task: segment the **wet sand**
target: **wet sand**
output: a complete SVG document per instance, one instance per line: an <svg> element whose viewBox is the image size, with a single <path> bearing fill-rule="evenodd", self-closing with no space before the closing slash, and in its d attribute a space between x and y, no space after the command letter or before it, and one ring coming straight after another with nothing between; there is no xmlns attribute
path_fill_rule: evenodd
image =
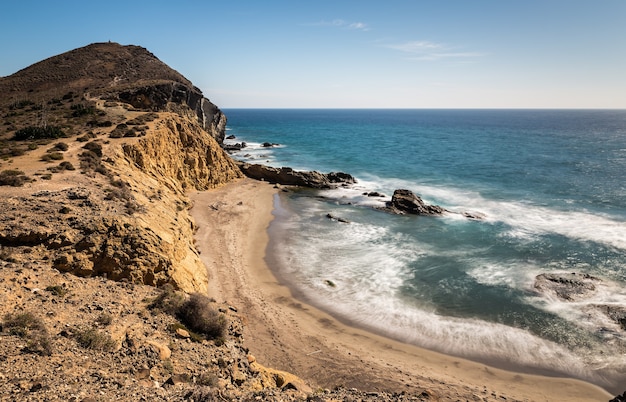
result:
<svg viewBox="0 0 626 402"><path fill-rule="evenodd" d="M515 373L412 346L342 324L326 313L295 298L287 287L281 284L273 274L265 259L265 252L269 240L267 229L273 217L274 198L279 190L267 183L244 179L218 189L190 194L194 206L191 212L199 228L196 234L197 245L209 274L209 296L235 306L246 323L244 336L246 345L261 364L295 374L302 378L314 389L341 386L369 391L409 392L416 393L425 392L434 400L493 400L548 401L608 401L612 396L597 386L579 380Z"/></svg>

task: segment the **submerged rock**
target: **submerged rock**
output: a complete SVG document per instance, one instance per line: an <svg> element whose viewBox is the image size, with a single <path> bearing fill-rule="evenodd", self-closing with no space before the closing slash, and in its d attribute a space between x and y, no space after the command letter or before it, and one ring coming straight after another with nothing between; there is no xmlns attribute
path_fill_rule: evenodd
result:
<svg viewBox="0 0 626 402"><path fill-rule="evenodd" d="M608 305L594 305L594 307L608 316L611 320L620 325L622 330L626 331L626 306Z"/></svg>
<svg viewBox="0 0 626 402"><path fill-rule="evenodd" d="M329 213L326 216L327 218L332 220L335 221L343 223L350 223L347 219L339 217L337 217Z"/></svg>
<svg viewBox="0 0 626 402"><path fill-rule="evenodd" d="M592 295L596 290L596 283L602 280L588 274L566 273L545 273L537 276L535 281L534 288L541 293L548 293L556 295L559 299L567 301L573 301L583 299Z"/></svg>

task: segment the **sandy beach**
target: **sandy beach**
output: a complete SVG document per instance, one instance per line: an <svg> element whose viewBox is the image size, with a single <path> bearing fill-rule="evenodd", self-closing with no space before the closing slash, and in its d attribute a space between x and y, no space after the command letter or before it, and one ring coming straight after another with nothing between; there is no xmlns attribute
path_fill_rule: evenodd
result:
<svg viewBox="0 0 626 402"><path fill-rule="evenodd" d="M268 239L267 228L271 222L274 198L280 190L267 183L244 179L218 189L189 194L194 203L191 213L198 227L196 241L209 276L209 295L219 301L225 301L237 309L246 324L244 336L246 345L261 364L277 369L288 371L302 378L314 389L341 386L369 391L403 391L418 393L423 392L434 400L496 400L545 401L608 401L612 396L599 387L577 380L530 375L504 371L466 360L437 353L388 339L357 328L346 326L327 314L294 298L291 292L276 279L264 258Z"/></svg>

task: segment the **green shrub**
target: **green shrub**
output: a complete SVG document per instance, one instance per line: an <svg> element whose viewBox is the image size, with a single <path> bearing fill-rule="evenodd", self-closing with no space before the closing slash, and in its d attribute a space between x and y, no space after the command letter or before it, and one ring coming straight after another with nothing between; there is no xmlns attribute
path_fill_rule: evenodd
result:
<svg viewBox="0 0 626 402"><path fill-rule="evenodd" d="M24 140L47 139L55 139L59 138L66 137L66 135L60 128L55 126L37 127L33 126L29 126L19 130L14 134L13 140L20 141Z"/></svg>

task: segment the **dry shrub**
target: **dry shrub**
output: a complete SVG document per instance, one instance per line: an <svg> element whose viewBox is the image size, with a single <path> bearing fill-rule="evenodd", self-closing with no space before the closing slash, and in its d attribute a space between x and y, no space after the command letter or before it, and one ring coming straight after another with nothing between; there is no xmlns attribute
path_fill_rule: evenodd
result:
<svg viewBox="0 0 626 402"><path fill-rule="evenodd" d="M52 354L52 346L48 332L41 318L30 312L26 312L15 314L7 314L4 320L3 327L9 334L18 336L27 339L27 345L24 351L38 354L48 356Z"/></svg>
<svg viewBox="0 0 626 402"><path fill-rule="evenodd" d="M86 329L79 329L74 332L74 338L82 347L93 350L112 351L115 347L115 343L109 335L93 328L88 328Z"/></svg>
<svg viewBox="0 0 626 402"><path fill-rule="evenodd" d="M193 293L182 305L178 311L177 317L188 327L194 331L204 335L209 339L215 339L223 337L225 333L227 324L225 316L213 308L211 299L203 294L197 293Z"/></svg>
<svg viewBox="0 0 626 402"><path fill-rule="evenodd" d="M16 187L23 186L25 182L29 181L28 177L22 171L18 170L13 170L5 170L0 173L0 186L11 186Z"/></svg>
<svg viewBox="0 0 626 402"><path fill-rule="evenodd" d="M181 292L177 292L171 284L165 284L161 289L161 293L153 300L151 302L147 307L151 310L158 310L166 313L172 315L176 315L178 311L184 302L184 296Z"/></svg>

